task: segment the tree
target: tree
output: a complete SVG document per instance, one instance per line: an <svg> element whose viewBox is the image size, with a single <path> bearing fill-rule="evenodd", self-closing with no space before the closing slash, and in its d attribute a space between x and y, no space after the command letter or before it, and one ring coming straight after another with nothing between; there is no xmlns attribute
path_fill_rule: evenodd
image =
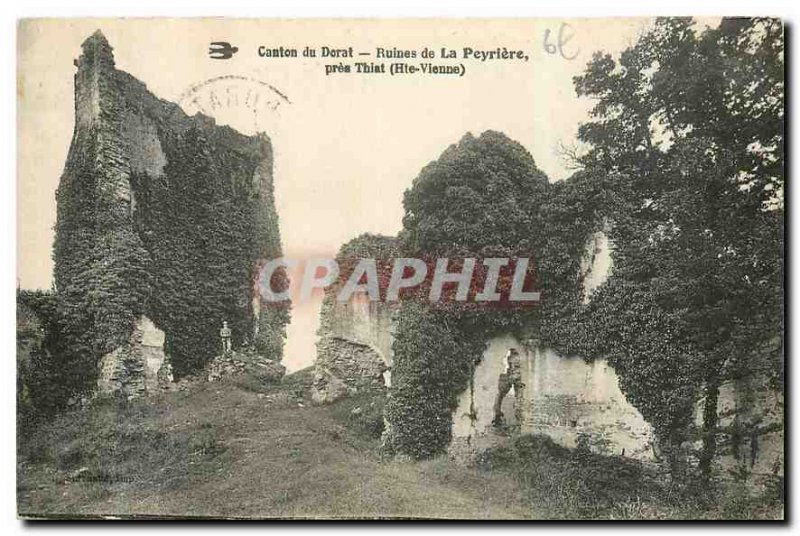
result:
<svg viewBox="0 0 800 536"><path fill-rule="evenodd" d="M589 322L605 342L588 349L595 355L607 355L621 374L622 387L668 442L682 442L692 409L675 396L705 399L701 469L707 474L715 452L717 419L716 402L722 381L768 369L777 370L776 383L783 381L780 346L773 343L782 337L783 151L783 39L780 21L769 19L724 19L717 28L698 30L691 19L659 19L653 28L615 61L610 55L596 54L585 73L574 80L578 94L596 99L592 120L579 128L579 137L590 149L580 162L588 172L605 177L612 194L602 210L614 221L615 271L608 285L585 311Z"/></svg>
<svg viewBox="0 0 800 536"><path fill-rule="evenodd" d="M535 210L548 188L547 177L536 166L528 151L518 143L495 131L486 131L477 138L468 133L457 145L450 146L439 159L427 165L405 193L403 204L406 212L400 237L407 251L445 256L466 254L510 256L532 251L535 225L534 216Z"/></svg>

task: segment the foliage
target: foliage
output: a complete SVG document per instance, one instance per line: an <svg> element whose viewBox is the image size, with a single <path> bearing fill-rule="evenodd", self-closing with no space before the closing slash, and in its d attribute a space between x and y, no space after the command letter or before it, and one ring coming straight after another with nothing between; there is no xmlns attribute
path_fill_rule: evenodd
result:
<svg viewBox="0 0 800 536"><path fill-rule="evenodd" d="M654 499L660 490L654 474L639 462L619 456L612 457L595 454L584 448L570 449L556 444L549 437L536 435L523 435L516 438L508 444L484 451L476 461L481 468L495 470L512 470L528 489L533 503L550 509L557 518L562 511L569 516L581 518L598 518L617 505L637 501Z"/></svg>
<svg viewBox="0 0 800 536"><path fill-rule="evenodd" d="M490 337L494 328L536 328L541 341L568 354L608 358L620 376L621 389L656 430L666 454L677 453L688 436L696 400L706 398L705 445L700 467L707 470L716 439L716 398L720 384L729 379L757 374L771 375L775 385L782 385L783 103L783 47L781 22L769 19L724 19L717 28L698 30L690 19L662 19L617 59L599 53L575 81L577 94L596 99L592 120L578 129L588 151L577 160L581 170L565 181L550 186L523 148L498 133L487 132L477 139L467 137L423 169L404 199L406 211L401 239L407 254L534 256L543 302L532 312L472 317L471 332ZM582 298L580 263L589 234L606 225L614 246L614 273L587 305ZM396 368L414 370L407 360L434 361L432 348L403 346L403 329L419 329L419 337L464 333L464 315L441 322L428 310L424 326L405 321L396 346ZM470 353L436 348L437 357L457 369L475 361ZM449 399L445 396L432 402L420 401L416 414L442 419ZM402 422L402 409L388 406ZM396 401L405 396L393 389ZM414 395L403 402L413 405Z"/></svg>
<svg viewBox="0 0 800 536"><path fill-rule="evenodd" d="M426 458L441 453L450 442L452 421L451 416L456 407L458 395L467 385L474 366L480 359L485 346L484 332L465 329L459 314L431 307L423 302L410 300L400 310L394 344L394 363L392 371L392 386L386 408L386 417L391 426L386 446L389 451L417 458Z"/></svg>
<svg viewBox="0 0 800 536"><path fill-rule="evenodd" d="M708 489L696 481L667 479L652 466L621 456L605 456L593 453L584 448L569 449L556 444L546 436L523 435L506 444L484 451L477 460L477 466L486 471L506 473L514 476L539 516L548 519L781 519L783 505L781 499L767 495L749 495L741 486L735 485L718 489Z"/></svg>
<svg viewBox="0 0 800 536"><path fill-rule="evenodd" d="M582 171L565 180L551 185L540 206L539 218L542 237L537 244L538 260L537 267L541 284L542 299L537 308L539 337L542 343L572 355L585 355L579 342L595 338L581 318L583 297L583 284L581 270L581 262L586 254L587 242L594 231L602 229L608 217L605 211L614 193L607 188L607 179L605 175Z"/></svg>
<svg viewBox="0 0 800 536"><path fill-rule="evenodd" d="M339 275L336 281L326 287L320 314L320 328L318 333L324 336L329 330L336 298L345 283L349 279L360 260L365 259L375 260L379 291L384 299L389 280L394 257L399 257L399 243L398 238L368 233L364 233L342 245L335 259L339 268ZM390 303L380 302L388 306L392 307ZM362 276L361 284L365 282Z"/></svg>
<svg viewBox="0 0 800 536"><path fill-rule="evenodd" d="M249 183L259 157L258 148L237 149L221 134L196 128L180 134L165 132L162 139L168 162L162 179L146 176L135 176L133 182L139 208L135 212L137 229L153 259L153 276L152 291L147 309L155 323L166 332L167 348L178 376L194 372L219 351L219 329L224 319L232 329L234 346L240 346L253 333L255 320L251 306L255 291L253 270L259 259L259 240L276 242L276 236L263 237L254 232L259 200L252 198ZM271 359L279 358L283 340L280 334L277 341L260 338L261 351L267 350ZM286 310L265 308L268 315L286 318Z"/></svg>
<svg viewBox="0 0 800 536"><path fill-rule="evenodd" d="M59 296L58 319L61 347L66 361L80 361L83 365L80 391L88 391L93 386L99 357L127 341L134 321L143 311L149 280L147 270L150 258L132 229L124 202L118 199L115 184L104 184L101 178L110 175L111 163L118 156L103 140L103 131L98 126L77 132L69 153L65 170L56 195L58 210L54 248L56 288Z"/></svg>
<svg viewBox="0 0 800 536"><path fill-rule="evenodd" d="M438 160L425 167L404 196L405 215L400 248L405 254L419 258L437 256L450 258L471 257L525 257L536 259L536 243L542 238L535 233L538 204L548 189L547 179L536 167L529 153L520 145L499 132L487 131L478 138L468 135L445 151ZM451 437L451 415L456 406L458 394L465 389L474 368L481 358L487 340L498 332L521 330L529 323L532 313L529 309L463 309L452 303L431 305L425 300L407 299L399 312L395 337L392 384L386 412L391 428L387 446L397 452L417 458L430 457L443 451Z"/></svg>
<svg viewBox="0 0 800 536"><path fill-rule="evenodd" d="M487 130L478 139L468 134L457 144L452 145L435 161L425 166L404 195L405 216L400 237L404 247L408 252L454 257L469 254L485 257L496 256L512 257L531 252L533 247L531 230L537 222L531 217L535 207L548 185L547 178L536 166L527 150L501 133Z"/></svg>
<svg viewBox="0 0 800 536"><path fill-rule="evenodd" d="M154 98L131 76L114 70L109 48L98 51L110 64L98 76L100 116L91 126L77 128L57 194L58 212L54 250L56 286L63 306L65 347L71 353L85 353L84 390L90 390L96 377L96 364L102 355L127 342L137 319L146 313L166 335L166 348L178 377L195 372L218 352L218 330L225 319L233 330L233 345L251 344L272 360L281 358L289 309L260 303L256 283L259 262L280 256L280 245L271 180L271 147L265 138L248 138L202 117L188 118L172 105ZM158 139L167 161L162 174L154 176L131 165L123 132L123 121L136 114L157 125Z"/></svg>
<svg viewBox="0 0 800 536"><path fill-rule="evenodd" d="M659 19L653 28L616 59L598 53L575 83L578 94L596 99L592 120L581 126L579 136L589 149L580 162L588 174L606 177L604 187L611 193L599 210L613 220L614 274L585 310L576 312L587 330L570 344L587 356L607 355L620 375L622 389L669 444L684 439L694 399L706 398L704 450L700 466L706 470L715 450L716 398L720 384L728 379L762 373L772 374L776 386L782 383L782 348L773 342L782 334L783 156L783 39L780 21L769 19L724 19L717 28L698 30L691 19Z"/></svg>
<svg viewBox="0 0 800 536"><path fill-rule="evenodd" d="M76 339L70 336L69 314L65 313L63 304L55 293L39 291L17 291L17 405L20 431L26 433L30 431L34 422L42 417L50 416L67 406L70 399L77 399L86 388L86 375L82 372L94 364L86 360L90 353L70 344Z"/></svg>

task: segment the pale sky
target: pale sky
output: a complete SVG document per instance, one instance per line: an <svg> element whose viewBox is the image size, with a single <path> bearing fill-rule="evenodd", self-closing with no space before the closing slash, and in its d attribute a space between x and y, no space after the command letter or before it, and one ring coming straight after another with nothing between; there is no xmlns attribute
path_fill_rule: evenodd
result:
<svg viewBox="0 0 800 536"><path fill-rule="evenodd" d="M402 194L422 168L468 131L477 136L486 129L499 130L523 144L552 181L570 175L558 153L559 143L571 144L592 103L575 95L571 77L580 74L596 49L617 53L635 42L638 35L651 21L643 19L404 21L339 20L278 21L202 19L74 19L22 21L18 36L18 280L22 288L49 288L52 276L52 249L56 191L73 131L73 60L80 55L80 43L99 28L113 47L117 67L140 79L156 96L175 102L192 86L212 78L233 75L248 78L219 88L240 93L239 101L209 114L249 135L260 129L271 136L275 153L275 193L285 256L304 259L307 255L333 255L344 242L364 232L395 235L402 226ZM374 54L376 47L416 50L450 48L461 54L462 47L524 49L530 61L458 61L466 66L466 76L325 74L324 64L341 61L322 58L260 58L256 51L261 44L269 48L286 47L347 48ZM294 308L285 361L292 371L313 363L318 303ZM275 111L244 106L240 95L267 83L290 99ZM566 21L571 38L563 50L570 60L544 50L545 32L550 29L550 43L557 44L559 28ZM207 51L210 41L228 41L240 49L231 60L209 60ZM197 110L184 99L184 109L192 114ZM435 59L431 63L453 64Z"/></svg>

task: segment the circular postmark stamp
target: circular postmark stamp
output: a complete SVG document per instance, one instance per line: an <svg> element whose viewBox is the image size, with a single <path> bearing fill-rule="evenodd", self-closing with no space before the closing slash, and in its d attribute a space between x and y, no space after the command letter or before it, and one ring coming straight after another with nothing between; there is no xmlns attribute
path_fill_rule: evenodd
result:
<svg viewBox="0 0 800 536"><path fill-rule="evenodd" d="M192 85L179 96L178 103L186 113L192 115L198 112L213 118L220 124L226 124L245 134L254 134L258 132L268 132L274 130L277 117L282 109L291 104L290 99L281 91L269 83L249 77L237 75L226 75L205 80Z"/></svg>

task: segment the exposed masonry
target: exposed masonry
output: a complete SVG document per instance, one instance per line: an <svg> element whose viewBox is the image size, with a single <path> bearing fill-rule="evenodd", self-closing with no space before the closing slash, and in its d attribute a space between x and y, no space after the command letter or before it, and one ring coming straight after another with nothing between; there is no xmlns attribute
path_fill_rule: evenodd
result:
<svg viewBox="0 0 800 536"><path fill-rule="evenodd" d="M286 368L278 362L266 358L249 348L238 351L234 351L216 356L209 364L207 368L207 381L218 381L228 377L243 375L256 379L264 384L279 383L285 374Z"/></svg>
<svg viewBox="0 0 800 536"><path fill-rule="evenodd" d="M388 370L388 366L381 356L369 345L346 339L333 336L329 336L320 340L317 347L320 354L328 357L323 366L318 366L315 371L312 397L315 402L321 403L333 401L342 396L355 394L360 391L384 388L386 381L383 374Z"/></svg>
<svg viewBox="0 0 800 536"><path fill-rule="evenodd" d="M317 355L312 396L317 403L331 402L342 396L365 390L386 388L390 381L390 370L393 360L392 347L394 328L392 320L392 307L381 302L370 301L364 293L356 293L350 301L344 303L336 301L332 296L326 296L317 346Z"/></svg>
<svg viewBox="0 0 800 536"><path fill-rule="evenodd" d="M547 435L562 446L575 447L581 437L596 452L623 455L644 460L654 460L652 428L629 402L619 388L617 376L612 367L602 358L588 363L580 357L564 356L532 339L520 341L509 333L490 340L481 360L475 369L470 386L460 395L458 407L453 414L453 440L449 449L451 456L459 458L470 457L480 450L492 446L502 439L502 433L531 433ZM611 247L606 228L592 234L587 242L580 268L584 299L588 302L593 291L606 281L612 270ZM493 423L493 408L498 390L498 378L506 369L506 353L513 348L519 353L523 388L521 393L513 391L503 401L505 427L499 430Z"/></svg>
<svg viewBox="0 0 800 536"><path fill-rule="evenodd" d="M565 357L533 340L519 341L509 334L490 340L481 361L474 372L471 386L460 396L458 406L453 415L453 440L450 451L453 456L460 457L493 445L498 441L498 431L492 422L494 403L498 388L498 377L505 369L505 356L510 348L516 348L520 356L523 390L505 398L503 408L506 426L501 433L531 433L548 435L557 443L574 448L583 434L594 451L649 460L654 459L652 447L653 436L651 427L627 400L618 385L617 377L612 367L604 360L585 361L578 357ZM521 415L521 422L515 417Z"/></svg>
<svg viewBox="0 0 800 536"><path fill-rule="evenodd" d="M727 382L720 387L718 406L719 421L718 426L722 442L718 446L718 455L714 462L716 472L729 476L740 476L749 475L757 481L764 481L765 477L784 474L784 394L767 383L764 379L766 375L758 374L751 377ZM696 408L696 425L701 426L704 401L700 400ZM699 440L696 445L696 449L700 447Z"/></svg>
<svg viewBox="0 0 800 536"><path fill-rule="evenodd" d="M129 342L117 348L103 357L100 362L100 371L98 379L99 391L105 393L117 393L128 398L133 398L168 388L173 380L172 369L164 351L164 333L155 326L149 318L142 316L132 332Z"/></svg>

